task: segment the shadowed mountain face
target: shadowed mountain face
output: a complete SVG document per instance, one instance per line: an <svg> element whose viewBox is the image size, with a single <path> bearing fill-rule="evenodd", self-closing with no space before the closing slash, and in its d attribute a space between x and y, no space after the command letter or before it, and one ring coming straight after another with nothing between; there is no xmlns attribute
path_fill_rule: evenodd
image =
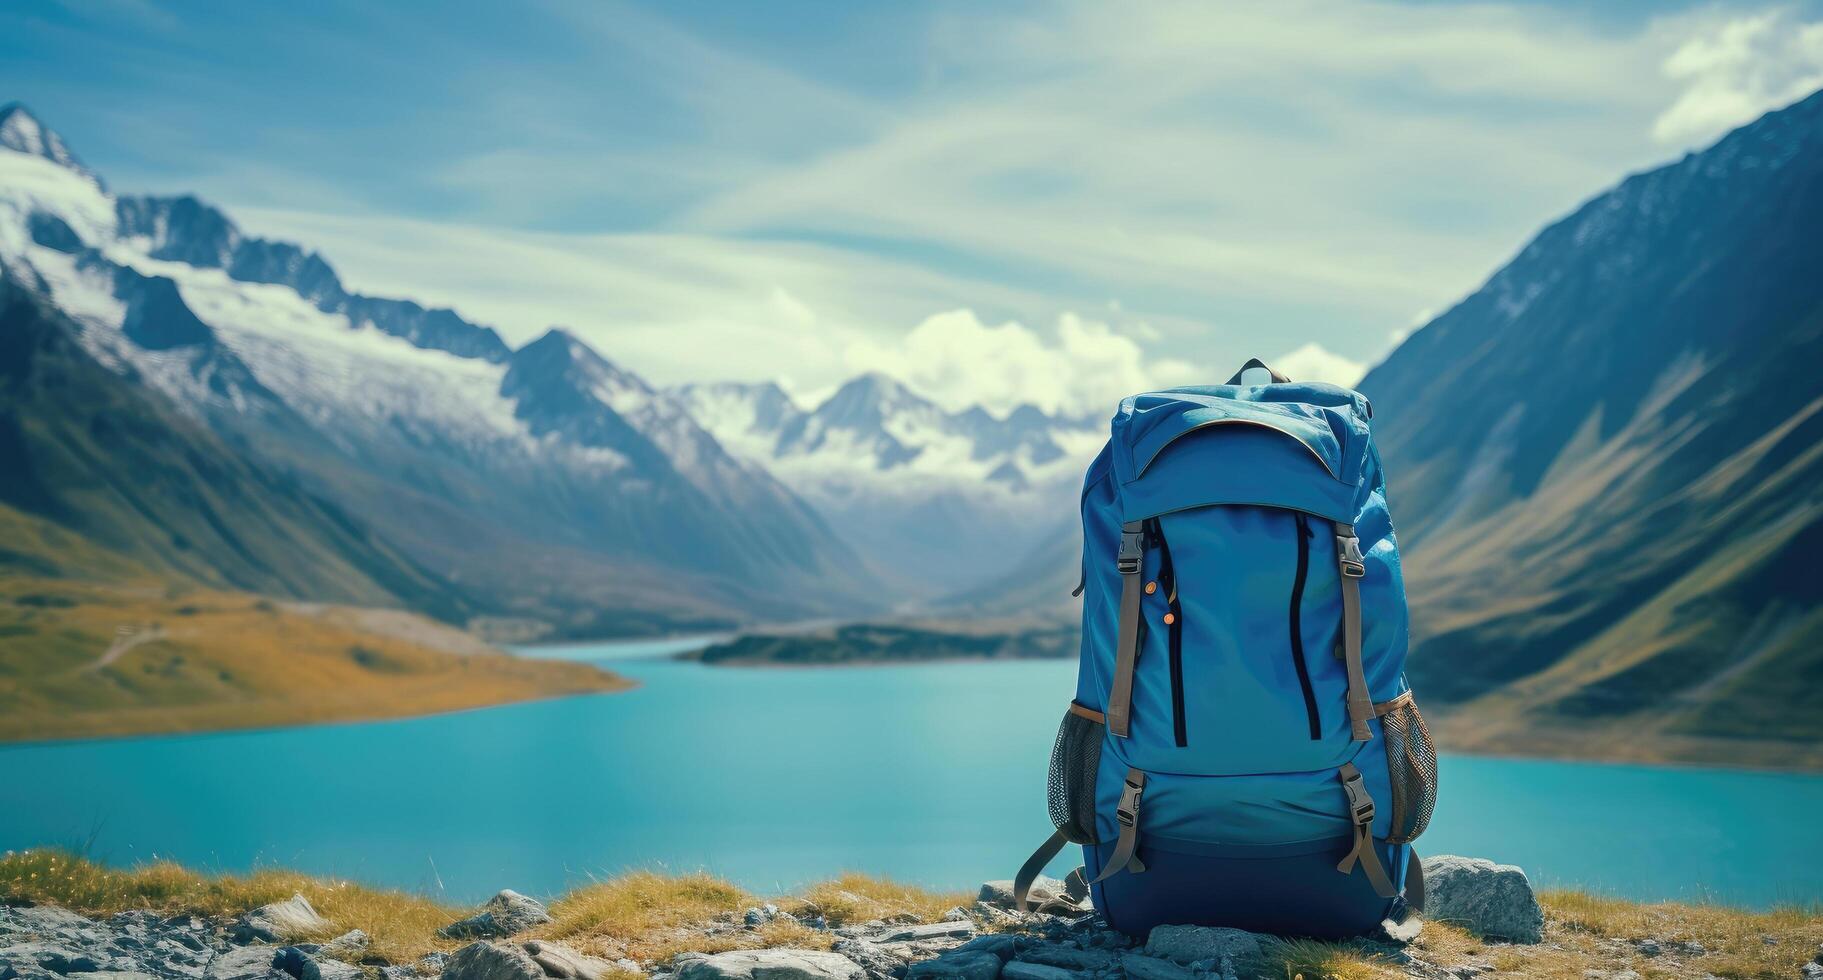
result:
<svg viewBox="0 0 1823 980"><path fill-rule="evenodd" d="M859 561L808 506L765 471L728 453L672 394L658 391L561 330L514 351L492 330L444 309L350 293L316 252L244 235L224 213L195 198L114 197L35 118L14 107L0 127L0 252L18 297L58 322L68 356L86 358L85 385L114 392L105 399L25 363L26 345L9 349L4 367L19 370L10 419L27 436L82 425L91 433L132 429L134 436L82 453L83 468L49 466L57 447L21 437L0 446L0 470L20 476L4 501L33 521L75 529L156 569L175 568L209 583L288 595L394 603L486 620L506 637L561 636L682 629L868 609L875 590ZM175 440L202 479L252 473L334 519L326 529L225 484L218 489L253 514L278 514L265 534L216 528L225 550L205 547L187 512L146 504L134 480L154 470L136 455ZM204 522L228 522L226 497ZM278 555L254 547L261 540L286 543ZM335 533L375 552L355 555ZM115 487L120 500L84 488ZM83 444L71 428L60 442Z"/></svg>
<svg viewBox="0 0 1823 980"><path fill-rule="evenodd" d="M55 523L130 560L122 565L159 571L206 585L243 587L270 594L366 604L408 604L446 618L460 618L470 609L453 589L373 536L339 508L258 462L243 458L203 427L176 414L154 393L100 365L75 339L79 328L0 265L0 460L0 505ZM16 540L0 556L7 564L40 574L65 574L62 551L21 554Z"/></svg>
<svg viewBox="0 0 1823 980"><path fill-rule="evenodd" d="M1601 740L1628 754L1674 754L1730 761L1726 739L1690 748L1694 737L1823 739L1823 580L1815 561L1823 530L1823 239L1823 95L1813 95L1667 167L1632 177L1545 230L1480 290L1415 334L1360 383L1376 407L1375 433L1386 462L1414 608L1413 684L1431 700L1459 704L1462 739L1493 748Z"/></svg>

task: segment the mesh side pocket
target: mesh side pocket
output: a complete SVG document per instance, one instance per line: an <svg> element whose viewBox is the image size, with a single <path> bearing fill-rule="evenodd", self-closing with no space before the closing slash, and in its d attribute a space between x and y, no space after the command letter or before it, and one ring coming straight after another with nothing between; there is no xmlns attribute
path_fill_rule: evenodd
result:
<svg viewBox="0 0 1823 980"><path fill-rule="evenodd" d="M1408 843L1421 835L1427 826L1435 806L1438 782L1437 758L1432 738L1409 692L1375 708L1380 713L1388 758L1391 789L1391 819L1388 841L1392 843Z"/></svg>
<svg viewBox="0 0 1823 980"><path fill-rule="evenodd" d="M1047 790L1050 815L1055 826L1073 844L1096 844L1095 787L1105 728L1103 723L1072 711L1066 713L1058 732L1051 756Z"/></svg>

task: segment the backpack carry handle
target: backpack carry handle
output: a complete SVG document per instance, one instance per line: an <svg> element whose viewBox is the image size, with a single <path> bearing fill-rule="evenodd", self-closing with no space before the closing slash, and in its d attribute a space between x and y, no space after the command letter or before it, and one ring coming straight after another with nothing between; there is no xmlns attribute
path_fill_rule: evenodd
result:
<svg viewBox="0 0 1823 980"><path fill-rule="evenodd" d="M1258 358L1251 358L1228 380L1227 385L1238 385L1242 383L1242 377L1247 370L1258 368L1266 370L1271 378L1272 383L1289 383L1290 379L1273 369Z"/></svg>

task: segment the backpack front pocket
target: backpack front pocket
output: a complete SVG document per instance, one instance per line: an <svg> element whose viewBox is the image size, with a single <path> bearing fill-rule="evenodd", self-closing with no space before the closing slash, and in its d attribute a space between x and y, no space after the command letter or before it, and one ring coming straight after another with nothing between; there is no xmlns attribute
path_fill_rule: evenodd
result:
<svg viewBox="0 0 1823 980"><path fill-rule="evenodd" d="M1388 759L1388 772L1391 790L1390 828L1386 838L1390 844L1408 843L1422 834L1431 818L1436 800L1438 783L1437 758L1433 741L1409 690L1390 701L1375 705L1375 712L1380 718Z"/></svg>
<svg viewBox="0 0 1823 980"><path fill-rule="evenodd" d="M1101 713L1072 702L1060 726L1051 756L1047 791L1050 814L1054 825L1071 843L1096 844L1096 781L1105 733L1105 719Z"/></svg>

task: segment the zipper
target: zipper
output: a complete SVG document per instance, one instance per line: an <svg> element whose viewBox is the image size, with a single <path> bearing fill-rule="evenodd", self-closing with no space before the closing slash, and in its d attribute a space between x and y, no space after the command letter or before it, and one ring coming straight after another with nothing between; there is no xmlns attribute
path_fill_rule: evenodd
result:
<svg viewBox="0 0 1823 980"><path fill-rule="evenodd" d="M1289 604L1289 635L1293 662L1300 685L1307 712L1310 738L1314 741L1322 739L1319 712L1305 658L1301 632L1301 603L1308 573L1311 531L1303 512L1296 512L1297 567Z"/></svg>
<svg viewBox="0 0 1823 980"><path fill-rule="evenodd" d="M1187 731L1182 656L1182 612L1179 600L1174 564L1159 519L1155 517L1149 521L1152 542L1160 554L1159 587L1165 591L1168 656L1175 744L1179 747L1187 747Z"/></svg>

